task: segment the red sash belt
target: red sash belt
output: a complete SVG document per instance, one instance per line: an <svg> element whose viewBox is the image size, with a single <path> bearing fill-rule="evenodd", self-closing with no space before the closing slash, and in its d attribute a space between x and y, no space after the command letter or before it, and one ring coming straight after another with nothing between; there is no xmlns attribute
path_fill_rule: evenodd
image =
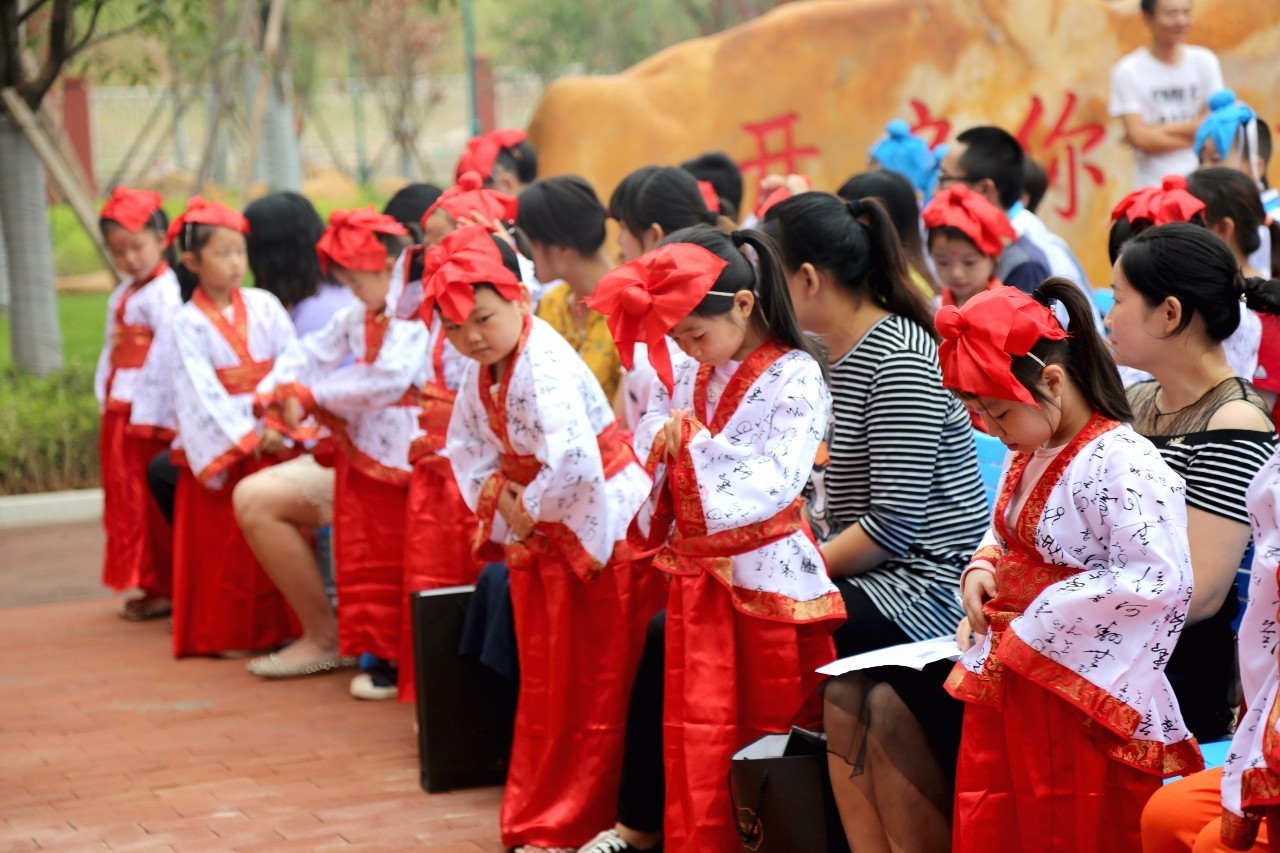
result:
<svg viewBox="0 0 1280 853"><path fill-rule="evenodd" d="M273 359L245 363L231 367L217 368L215 372L219 380L229 394L235 395L253 393L257 386L270 371L274 363Z"/></svg>
<svg viewBox="0 0 1280 853"><path fill-rule="evenodd" d="M625 438L625 434L615 421L597 436L597 442L603 465L605 480L609 479L624 470L628 464L636 460L633 450ZM510 481L526 487L536 477L542 466L534 455L500 454L500 471Z"/></svg>
<svg viewBox="0 0 1280 853"><path fill-rule="evenodd" d="M1047 563L1017 550L1012 550L997 557L995 577L997 591L995 597L985 603L983 609L993 632L1004 632L1013 619L1025 612L1026 608L1047 588L1080 572L1078 568Z"/></svg>
<svg viewBox="0 0 1280 853"><path fill-rule="evenodd" d="M110 357L110 363L113 370L126 369L138 369L143 367L155 334L149 327L120 325L114 328L114 342Z"/></svg>

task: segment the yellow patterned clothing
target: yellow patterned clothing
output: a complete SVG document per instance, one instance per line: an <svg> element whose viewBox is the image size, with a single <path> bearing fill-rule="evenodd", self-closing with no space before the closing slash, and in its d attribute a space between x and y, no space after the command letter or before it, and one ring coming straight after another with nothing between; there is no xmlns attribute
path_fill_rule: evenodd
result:
<svg viewBox="0 0 1280 853"><path fill-rule="evenodd" d="M621 380L622 368L619 355L604 315L594 311L589 311L584 330L579 327L570 304L570 289L568 284L562 284L544 293L536 311L537 316L549 324L575 349L599 382L609 400L613 401Z"/></svg>

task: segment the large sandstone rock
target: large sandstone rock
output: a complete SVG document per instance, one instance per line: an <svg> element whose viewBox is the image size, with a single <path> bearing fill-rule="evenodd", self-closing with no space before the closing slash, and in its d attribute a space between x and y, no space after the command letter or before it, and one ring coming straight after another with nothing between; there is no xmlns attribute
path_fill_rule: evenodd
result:
<svg viewBox="0 0 1280 853"><path fill-rule="evenodd" d="M973 124L996 123L1019 135L1033 156L1050 168L1054 183L1039 212L1073 246L1098 287L1109 283L1105 236L1110 208L1132 187L1132 154L1121 142L1118 124L1106 116L1110 68L1117 59L1149 38L1133 0L802 0L721 34L676 45L615 76L560 79L547 89L529 127L545 175L576 171L593 182L604 197L628 171L648 163L671 164L714 148L728 151L744 168L750 207L755 180L763 173L795 170L812 176L816 187L832 189L866 166L867 151L891 118L906 118L929 141L943 141ZM1271 121L1280 117L1280 16L1276 0L1196 0L1193 41L1218 51L1227 83Z"/></svg>

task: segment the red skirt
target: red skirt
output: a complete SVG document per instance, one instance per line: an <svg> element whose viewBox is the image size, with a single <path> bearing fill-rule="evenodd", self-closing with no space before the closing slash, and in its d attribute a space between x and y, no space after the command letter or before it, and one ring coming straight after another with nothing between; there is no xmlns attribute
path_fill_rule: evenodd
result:
<svg viewBox="0 0 1280 853"><path fill-rule="evenodd" d="M170 597L172 593L173 532L170 526L151 495L147 481L147 467L152 458L169 446L167 441L126 435L129 418L128 410L109 409L103 415L100 432L100 459L104 496L103 521L106 538L102 579L104 585L118 592L139 588L148 596Z"/></svg>
<svg viewBox="0 0 1280 853"><path fill-rule="evenodd" d="M401 624L399 698L400 702L413 702L416 697L411 611L408 605L409 595L419 591L454 586L475 584L484 562L473 557L472 548L477 522L462 497L446 460L430 454L419 459L415 464L408 494L404 560L404 593Z"/></svg>
<svg viewBox="0 0 1280 853"><path fill-rule="evenodd" d="M300 635L300 626L278 590L262 569L240 531L234 515L232 493L235 485L246 476L272 463L245 458L229 468L226 484L220 489L206 489L185 466L180 469L175 506L173 625L173 648L175 657L271 648Z"/></svg>
<svg viewBox="0 0 1280 853"><path fill-rule="evenodd" d="M647 561L613 560L591 581L583 581L558 554L540 553L528 568L510 570L510 584L520 669L520 686L512 748L500 818L504 846L578 847L615 822L629 694L649 621L662 605L664 583Z"/></svg>
<svg viewBox="0 0 1280 853"><path fill-rule="evenodd" d="M1000 850L1009 853L1039 853L1043 851L1093 851L1119 853L1143 850L1139 823L1144 806L1161 785L1161 778L1109 759L1085 727L1086 717L1062 698L1004 668L1002 706L966 705L957 771L952 849L957 852Z"/></svg>
<svg viewBox="0 0 1280 853"><path fill-rule="evenodd" d="M366 653L394 662L399 656L402 612L407 600L404 590L404 547L407 489L363 474L352 465L346 455L340 453L336 460L335 504L333 529L334 573L338 603L339 653L348 657Z"/></svg>
<svg viewBox="0 0 1280 853"><path fill-rule="evenodd" d="M821 699L817 689L825 677L814 671L837 657L831 633L837 623L830 620L800 624L750 617L735 608L728 588L708 572L671 576L666 622L663 738L666 779L664 846L671 853L737 853L742 849L727 783L733 753L766 734L786 732L794 724L816 729L821 723Z"/></svg>

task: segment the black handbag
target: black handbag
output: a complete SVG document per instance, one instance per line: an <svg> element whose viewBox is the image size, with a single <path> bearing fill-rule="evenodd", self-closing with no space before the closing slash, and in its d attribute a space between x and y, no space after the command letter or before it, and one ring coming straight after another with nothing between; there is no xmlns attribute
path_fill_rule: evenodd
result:
<svg viewBox="0 0 1280 853"><path fill-rule="evenodd" d="M459 647L468 605L475 588L468 585L412 593L410 597L416 667L417 714L421 788L430 793L462 788L499 785L504 782L510 753L517 687L473 657L460 655Z"/></svg>
<svg viewBox="0 0 1280 853"><path fill-rule="evenodd" d="M826 740L823 734L793 727L790 733L765 736L736 753L732 759L729 783L731 801L744 850L753 853L850 853L836 807L828 773Z"/></svg>

